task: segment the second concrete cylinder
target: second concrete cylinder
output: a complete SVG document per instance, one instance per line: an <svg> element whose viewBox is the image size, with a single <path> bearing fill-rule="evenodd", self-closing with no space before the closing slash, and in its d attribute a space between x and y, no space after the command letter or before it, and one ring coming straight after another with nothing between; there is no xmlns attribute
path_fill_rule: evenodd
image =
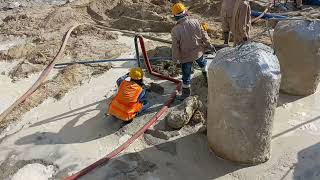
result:
<svg viewBox="0 0 320 180"><path fill-rule="evenodd" d="M270 147L274 114L276 108L281 78L279 63L271 48L262 44L256 43L249 43L241 47L231 48L225 48L219 51L208 69L208 112L207 133L209 145L216 155L229 160L245 164L257 164L267 161L270 157Z"/></svg>

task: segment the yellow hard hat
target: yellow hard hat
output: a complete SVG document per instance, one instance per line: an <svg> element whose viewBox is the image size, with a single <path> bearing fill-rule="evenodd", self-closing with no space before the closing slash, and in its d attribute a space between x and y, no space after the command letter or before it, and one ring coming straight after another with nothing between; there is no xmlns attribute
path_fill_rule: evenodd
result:
<svg viewBox="0 0 320 180"><path fill-rule="evenodd" d="M209 27L209 24L205 22L206 23L202 23L201 26L202 27L204 31L208 31Z"/></svg>
<svg viewBox="0 0 320 180"><path fill-rule="evenodd" d="M141 80L143 78L144 74L142 69L140 68L132 68L129 73L129 77L134 80Z"/></svg>
<svg viewBox="0 0 320 180"><path fill-rule="evenodd" d="M172 14L175 16L180 13L181 13L186 10L185 6L181 3L176 3L172 8Z"/></svg>

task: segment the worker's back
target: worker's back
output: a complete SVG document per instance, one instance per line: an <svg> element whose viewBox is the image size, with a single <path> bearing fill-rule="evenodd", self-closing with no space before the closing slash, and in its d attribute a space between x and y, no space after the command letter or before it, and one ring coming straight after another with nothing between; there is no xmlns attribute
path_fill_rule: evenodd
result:
<svg viewBox="0 0 320 180"><path fill-rule="evenodd" d="M224 0L222 1L221 10L221 16L223 17L232 18L235 4L236 2L236 0Z"/></svg>
<svg viewBox="0 0 320 180"><path fill-rule="evenodd" d="M141 92L142 92L142 88L137 84L133 82L124 80L122 82L116 95L110 104L109 109L109 114L114 116L118 118L119 119L126 121L130 120L136 116L136 113L140 111L142 107L142 103L138 102L138 98Z"/></svg>
<svg viewBox="0 0 320 180"><path fill-rule="evenodd" d="M194 19L190 19L186 17L186 18L179 21L172 30L171 32L173 41L172 52L173 50L173 59L178 60L182 63L191 62L196 60L202 56L204 47L203 36L204 36L199 21Z"/></svg>

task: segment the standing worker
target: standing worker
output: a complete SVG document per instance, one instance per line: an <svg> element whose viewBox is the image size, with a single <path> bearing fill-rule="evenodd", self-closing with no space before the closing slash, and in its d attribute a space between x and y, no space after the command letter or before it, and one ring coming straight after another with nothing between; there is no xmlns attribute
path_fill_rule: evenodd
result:
<svg viewBox="0 0 320 180"><path fill-rule="evenodd" d="M224 44L229 44L229 42L232 20L234 6L236 2L236 0L224 0L222 1L221 10L221 14L222 26L223 34Z"/></svg>
<svg viewBox="0 0 320 180"><path fill-rule="evenodd" d="M232 32L234 43L234 45L238 45L245 42L249 40L249 38L251 27L251 10L249 2L246 0L236 0L236 2L234 6L232 20L231 32Z"/></svg>
<svg viewBox="0 0 320 180"><path fill-rule="evenodd" d="M109 114L123 121L130 122L138 115L146 110L151 105L147 101L142 99L145 97L146 91L143 87L143 72L141 68L132 68L129 73L121 77L117 80L117 84L119 89L116 95L111 102L109 106L108 113ZM130 81L124 80L130 77Z"/></svg>
<svg viewBox="0 0 320 180"><path fill-rule="evenodd" d="M209 37L206 31L201 25L198 20L193 19L189 19L185 6L181 3L176 3L172 8L172 13L174 17L177 22L173 28L171 32L172 40L172 57L173 61L180 62L182 70L182 79L183 83L182 86L182 95L178 97L179 100L183 100L191 95L191 83L192 65L195 60L202 70L203 75L207 81L207 74L206 69L207 61L203 56L205 48L206 47L212 48L209 41Z"/></svg>

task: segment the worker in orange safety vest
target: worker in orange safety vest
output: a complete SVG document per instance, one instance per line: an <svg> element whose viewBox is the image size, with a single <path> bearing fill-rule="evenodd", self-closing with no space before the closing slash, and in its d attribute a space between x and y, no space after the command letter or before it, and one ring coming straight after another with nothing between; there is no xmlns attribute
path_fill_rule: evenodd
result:
<svg viewBox="0 0 320 180"><path fill-rule="evenodd" d="M143 99L146 95L146 91L143 87L143 72L141 68L132 68L129 73L121 77L117 80L117 84L119 88L117 93L109 105L108 114L113 116L123 121L130 122L137 116L143 112L151 106L148 101ZM129 81L125 80L130 77Z"/></svg>

